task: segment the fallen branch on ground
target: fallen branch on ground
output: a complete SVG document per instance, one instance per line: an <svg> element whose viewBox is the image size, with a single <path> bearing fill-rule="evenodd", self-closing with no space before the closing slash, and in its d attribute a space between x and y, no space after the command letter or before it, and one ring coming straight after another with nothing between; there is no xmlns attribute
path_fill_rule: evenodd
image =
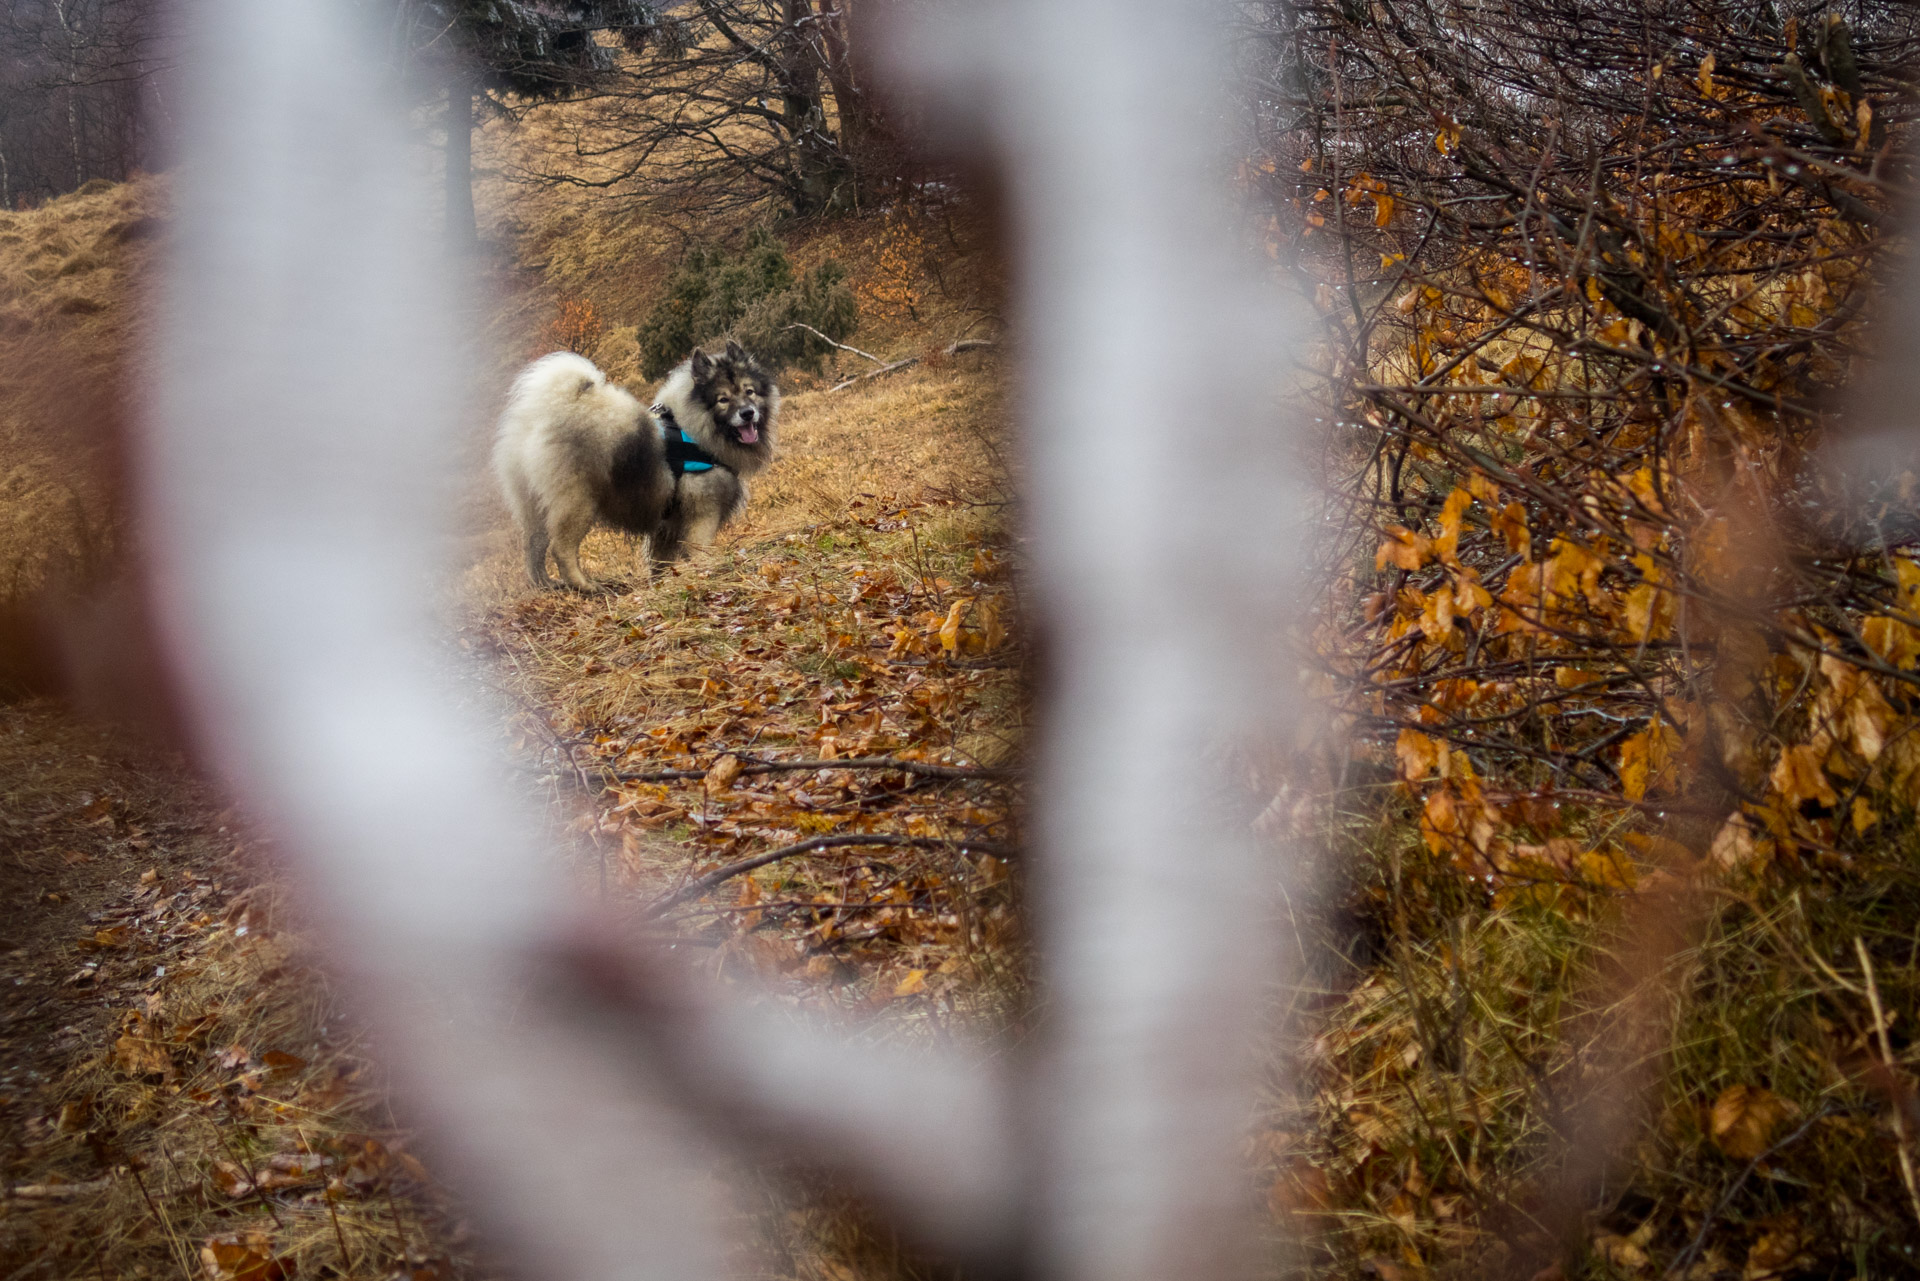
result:
<svg viewBox="0 0 1920 1281"><path fill-rule="evenodd" d="M725 865L694 880L678 890L649 905L640 915L643 920L656 919L674 907L698 897L727 880L780 860L821 849L860 845L926 848L959 848L1005 858L1011 852L995 843L951 838L918 837L882 834L843 834L812 838Z"/></svg>
<svg viewBox="0 0 1920 1281"><path fill-rule="evenodd" d="M831 769L894 770L926 777L945 779L995 779L1013 777L1012 769L977 766L956 766L884 757L860 757L837 759L811 759L791 761L747 760L739 771L740 775ZM705 779L712 767L705 769L666 769L650 771L613 773L612 778L620 782L660 782Z"/></svg>
<svg viewBox="0 0 1920 1281"><path fill-rule="evenodd" d="M887 364L883 359L855 347L833 340L815 327L800 322L796 322L783 327L787 330L799 329L804 330L824 342L837 349L857 355L874 363L883 366Z"/></svg>
<svg viewBox="0 0 1920 1281"><path fill-rule="evenodd" d="M923 356L915 355L896 361L883 364L881 368L846 379L828 389L828 395L856 384L908 368L921 362ZM950 357L961 353L995 348L996 343L987 339L968 339L954 342L943 349L943 355Z"/></svg>

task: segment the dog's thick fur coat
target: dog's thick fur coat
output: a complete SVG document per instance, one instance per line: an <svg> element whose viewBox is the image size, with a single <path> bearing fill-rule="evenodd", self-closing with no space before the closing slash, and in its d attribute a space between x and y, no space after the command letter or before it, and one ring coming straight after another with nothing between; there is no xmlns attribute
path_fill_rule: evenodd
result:
<svg viewBox="0 0 1920 1281"><path fill-rule="evenodd" d="M746 481L772 459L779 394L771 379L736 342L716 356L699 350L669 374L654 405L659 421L587 359L569 352L556 352L531 363L515 380L499 422L493 454L493 467L521 535L528 575L536 587L553 586L545 565L550 550L565 585L584 592L595 589L578 564L579 544L597 523L647 538L653 559L670 560L711 544L721 527L744 510L749 496ZM676 476L668 461L662 429L682 432L717 465Z"/></svg>
<svg viewBox="0 0 1920 1281"><path fill-rule="evenodd" d="M522 537L528 574L537 587L552 586L545 565L550 548L565 585L587 592L595 587L579 566L578 546L595 524L607 524L633 534L654 537L673 498L673 479L667 468L659 428L636 398L611 382L591 361L570 352L555 352L532 363L515 380L499 423L493 455L494 469Z"/></svg>

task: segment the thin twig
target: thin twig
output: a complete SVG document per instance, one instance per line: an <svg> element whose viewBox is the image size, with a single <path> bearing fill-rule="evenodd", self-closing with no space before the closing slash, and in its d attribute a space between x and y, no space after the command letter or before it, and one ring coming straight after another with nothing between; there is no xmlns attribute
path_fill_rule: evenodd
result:
<svg viewBox="0 0 1920 1281"><path fill-rule="evenodd" d="M881 368L848 378L827 389L829 395L859 383L920 364L921 357L916 355L885 364Z"/></svg>
<svg viewBox="0 0 1920 1281"><path fill-rule="evenodd" d="M10 1188L0 1187L0 1195L22 1200L41 1200L52 1201L65 1200L87 1195L106 1189L112 1183L108 1178L94 1181L57 1184L31 1184L14 1186Z"/></svg>
<svg viewBox="0 0 1920 1281"><path fill-rule="evenodd" d="M784 327L785 330L802 329L833 347L862 357L878 365L887 364L883 359L862 350L832 339L814 327L796 321Z"/></svg>
<svg viewBox="0 0 1920 1281"><path fill-rule="evenodd" d="M1901 1174L1916 1221L1920 1223L1920 1186L1916 1182L1906 1110L1906 1101L1897 1094L1898 1079L1896 1062L1892 1049L1870 956L1861 937L1856 935L1854 941L1858 957L1862 965L1876 1035L1888 1075Z"/></svg>
<svg viewBox="0 0 1920 1281"><path fill-rule="evenodd" d="M959 839L905 836L885 834L844 834L812 838L725 865L690 882L683 888L649 905L640 915L643 920L656 919L674 907L698 897L724 881L774 862L816 850L859 845L928 848L961 848L1006 858L1011 852L996 843Z"/></svg>
<svg viewBox="0 0 1920 1281"><path fill-rule="evenodd" d="M237 1167L244 1173L260 1205L283 1231L286 1225L266 1195L260 1183L258 1172L246 1159L244 1154L233 1146L226 1133L209 1117L207 1123L218 1141Z"/></svg>
<svg viewBox="0 0 1920 1281"><path fill-rule="evenodd" d="M343 1275L351 1275L353 1264L339 1219L335 1202L336 1198L332 1185L332 1180L328 1179L327 1183L322 1190L322 1196L326 1203L336 1242L341 1254ZM296 1132L303 1147L312 1153L313 1149L302 1129L296 1127Z"/></svg>
<svg viewBox="0 0 1920 1281"><path fill-rule="evenodd" d="M937 779L998 779L1012 777L1016 771L1006 768L979 766L956 766L886 757L860 757L836 759L810 759L790 761L752 760L742 765L740 776L778 772L840 769L861 770L891 770ZM710 769L665 769L649 771L613 773L611 777L620 782L655 782L702 780L710 773Z"/></svg>
<svg viewBox="0 0 1920 1281"><path fill-rule="evenodd" d="M337 1246L341 1254L343 1275L351 1275L353 1267L353 1258L346 1242L337 1211L337 1196L330 1179L328 1185L324 1186L321 1194L326 1204Z"/></svg>
<svg viewBox="0 0 1920 1281"><path fill-rule="evenodd" d="M384 1189L400 1246L400 1259L403 1265L410 1259L410 1246L393 1188L393 1175L389 1169L384 1180Z"/></svg>
<svg viewBox="0 0 1920 1281"><path fill-rule="evenodd" d="M192 1257L170 1220L161 1210L140 1174L137 1157L131 1153L127 1153L126 1169L133 1179L143 1199L174 1250L176 1259L187 1281L194 1281L194 1270L192 1266Z"/></svg>

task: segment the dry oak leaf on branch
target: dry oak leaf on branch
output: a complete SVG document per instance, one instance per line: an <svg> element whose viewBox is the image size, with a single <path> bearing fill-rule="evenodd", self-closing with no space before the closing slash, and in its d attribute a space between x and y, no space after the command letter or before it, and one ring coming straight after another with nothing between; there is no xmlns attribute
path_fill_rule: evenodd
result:
<svg viewBox="0 0 1920 1281"><path fill-rule="evenodd" d="M1838 796L1827 779L1823 766L1824 751L1811 744L1794 744L1784 749L1771 774L1770 781L1773 789L1791 806L1797 806L1807 800L1815 800L1820 806L1831 809L1838 804Z"/></svg>
<svg viewBox="0 0 1920 1281"><path fill-rule="evenodd" d="M1424 536L1399 525L1392 525L1384 531L1387 536L1376 552L1375 571L1384 569L1390 564L1411 572L1421 569L1431 551L1432 542Z"/></svg>
<svg viewBox="0 0 1920 1281"><path fill-rule="evenodd" d="M1658 791L1671 783L1677 756L1682 743L1680 734L1672 726L1656 721L1645 730L1626 739L1621 746L1619 769L1623 790L1629 800L1644 800L1649 791Z"/></svg>
<svg viewBox="0 0 1920 1281"><path fill-rule="evenodd" d="M1473 501L1473 496L1466 488L1454 488L1444 502L1438 520L1441 530L1440 536L1432 540L1432 551L1436 558L1449 565L1458 566L1457 549L1465 512Z"/></svg>
<svg viewBox="0 0 1920 1281"><path fill-rule="evenodd" d="M1438 740L1410 728L1401 730L1395 745L1395 754L1401 777L1410 782L1421 781L1441 763L1445 749Z"/></svg>

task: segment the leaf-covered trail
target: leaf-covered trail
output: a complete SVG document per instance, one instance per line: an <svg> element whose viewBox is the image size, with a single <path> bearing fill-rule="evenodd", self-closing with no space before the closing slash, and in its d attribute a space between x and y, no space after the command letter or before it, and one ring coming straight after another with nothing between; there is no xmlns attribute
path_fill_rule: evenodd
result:
<svg viewBox="0 0 1920 1281"><path fill-rule="evenodd" d="M283 899L250 856L240 820L168 752L85 724L48 703L0 705L0 1274L8 1278L191 1277L217 1281L298 1270L308 1275L450 1277L458 1273L448 1242L457 1232L434 1204L425 1170L400 1141L385 1113L374 1068L307 961Z"/></svg>

